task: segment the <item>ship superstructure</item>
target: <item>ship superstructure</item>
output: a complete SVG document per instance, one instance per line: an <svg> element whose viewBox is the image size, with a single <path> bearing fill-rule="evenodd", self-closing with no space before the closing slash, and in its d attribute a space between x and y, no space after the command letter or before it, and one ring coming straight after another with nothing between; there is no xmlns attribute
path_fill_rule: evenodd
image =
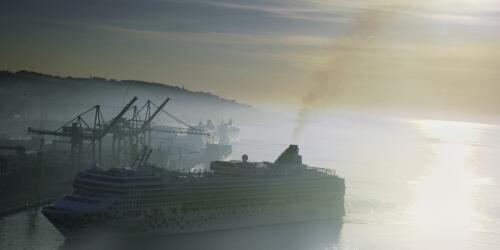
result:
<svg viewBox="0 0 500 250"><path fill-rule="evenodd" d="M74 192L61 198L53 205L44 208L42 212L62 234L69 238L107 233L121 235L162 235L226 229L272 224L325 219L338 219L344 216L344 199L345 187L344 180L336 175L334 170L313 168L303 164L296 145L290 145L274 163L266 162L248 162L248 158L245 154L241 161L213 161L210 166L210 171L202 172L176 172L145 165L135 169L120 169L102 170L96 167L80 173L74 179Z"/></svg>

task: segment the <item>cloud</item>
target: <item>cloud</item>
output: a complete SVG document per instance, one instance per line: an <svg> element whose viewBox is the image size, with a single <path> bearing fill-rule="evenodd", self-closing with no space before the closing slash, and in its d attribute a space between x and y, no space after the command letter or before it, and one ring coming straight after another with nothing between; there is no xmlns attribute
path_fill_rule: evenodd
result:
<svg viewBox="0 0 500 250"><path fill-rule="evenodd" d="M305 47L320 48L326 46L331 43L332 39L327 37L299 35L279 34L253 34L222 32L188 32L162 31L138 29L110 26L92 26L93 29L109 32L123 34L132 37L144 40L161 41L172 41L179 42L196 43L214 45L267 45L293 47Z"/></svg>
<svg viewBox="0 0 500 250"><path fill-rule="evenodd" d="M344 16L342 12L334 12L323 9L318 6L311 4L306 1L293 3L287 2L280 4L277 2L269 4L269 2L264 4L260 3L241 3L217 1L208 1L206 2L199 2L201 3L221 8L237 10L254 11L265 13L277 17L309 21L344 23L349 21L348 17Z"/></svg>
<svg viewBox="0 0 500 250"><path fill-rule="evenodd" d="M5 36L14 38L1 41L4 54L10 53L12 58L20 58L28 47L33 53L33 65L48 65L37 54L55 48L60 55L76 55L71 60L79 61L71 72L91 73L93 63L86 55L95 54L99 62L114 62L117 57L123 58L112 75L118 78L131 77L126 68L136 68L135 75L148 76L153 72L163 72L166 64L176 69L162 75L158 73L158 79L168 82L175 76L177 82L189 82L197 89L211 90L217 83L224 89L235 88L234 92L228 93L235 96L249 94L240 90L244 84L266 84L275 89L288 88L277 97L264 87L251 89L264 92L245 99L269 97L270 101L290 99L297 100L314 80L312 76L331 57L339 58L334 68L342 68L342 83L333 76L331 81L336 87L335 98L326 102L365 106L405 103L411 106L421 100L433 104L447 98L453 104L453 94L467 96L458 90L463 88L479 97L484 95L479 91L470 91L470 84L459 77L484 86L495 83L500 78L495 69L500 63L496 58L500 58L498 42L500 35L493 29L500 25L500 13L499 2L487 0L432 0L413 1L361 0L357 1L343 0L334 1L326 0L190 0L96 1L92 4L80 1L48 1L48 3L33 0L15 2L1 10ZM358 38L355 46L342 46L350 39L360 22L357 18L368 11L370 15L388 16L376 19L377 31ZM56 62L52 71L56 72L63 66L70 68L67 58ZM138 59L151 63L144 69L137 68ZM480 101L455 106L459 108L472 107ZM12 64L5 55L0 63L7 65ZM442 94L432 93L434 85ZM349 60L344 60L346 54L355 55ZM193 74L190 66L195 65L197 74ZM484 87L485 91L494 92L491 88ZM112 70L103 66L103 72ZM128 46L116 46L117 42ZM207 84L209 78L214 85ZM28 65L24 61L18 65Z"/></svg>

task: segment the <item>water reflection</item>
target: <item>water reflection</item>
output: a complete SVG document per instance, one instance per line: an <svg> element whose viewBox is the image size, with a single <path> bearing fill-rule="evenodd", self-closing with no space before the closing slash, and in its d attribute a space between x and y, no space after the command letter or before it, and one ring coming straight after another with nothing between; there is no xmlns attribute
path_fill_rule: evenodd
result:
<svg viewBox="0 0 500 250"><path fill-rule="evenodd" d="M29 209L26 214L27 218L26 237L27 235L28 240L32 240L34 236L36 233L36 226L38 222L38 217L40 214L38 210L34 209Z"/></svg>
<svg viewBox="0 0 500 250"><path fill-rule="evenodd" d="M416 124L430 142L429 147L431 152L427 171L423 178L417 181L415 188L418 196L415 203L409 211L413 218L413 223L418 227L421 234L435 246L436 242L429 238L430 234L439 242L443 243L442 247L458 249L464 248L473 226L474 206L474 182L475 178L474 171L474 161L475 155L482 131L486 125L472 123L441 121L421 121Z"/></svg>
<svg viewBox="0 0 500 250"><path fill-rule="evenodd" d="M148 249L157 250L175 249L177 250L190 249L205 249L230 250L239 249L243 250L248 249L263 250L268 249L277 250L281 249L292 250L337 249L337 245L342 227L342 223L337 221L317 221L302 223L277 225L234 230L201 233L164 237L141 238L115 241L111 240L107 241L67 241L58 248L62 250L99 249L140 250Z"/></svg>
<svg viewBox="0 0 500 250"><path fill-rule="evenodd" d="M500 249L500 202L498 198L500 187L496 183L500 178L498 170L500 133L500 127L466 123L431 121L422 121L415 123L404 123L404 128L392 127L384 130L369 124L362 134L359 128L351 130L340 130L335 136L325 137L325 142L314 141L312 146L305 145L303 154L308 156L307 162L312 161L322 147L341 156L350 155L340 162L332 165L347 179L346 212L345 223L341 225L333 223L319 222L177 236L120 241L102 241L64 242L63 236L40 214L34 216L39 209L18 213L0 219L0 249L37 249L48 250L109 249L140 250L171 249L293 249L480 249ZM270 142L262 142L262 147L249 146L268 152L278 152L280 147L270 147ZM250 155L255 159L261 157L257 151ZM361 164L348 164L358 159L364 160ZM318 126L314 130L321 131L325 126ZM384 168L388 160L394 163ZM409 187L407 180L414 180ZM346 136L339 142L338 136ZM353 142L346 138L357 138ZM374 175L378 170L382 175Z"/></svg>

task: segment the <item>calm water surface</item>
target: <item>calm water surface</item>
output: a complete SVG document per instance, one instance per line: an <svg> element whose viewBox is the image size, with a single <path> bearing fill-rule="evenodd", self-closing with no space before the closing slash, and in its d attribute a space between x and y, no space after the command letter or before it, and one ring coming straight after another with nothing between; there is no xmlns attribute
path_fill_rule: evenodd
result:
<svg viewBox="0 0 500 250"><path fill-rule="evenodd" d="M335 168L340 175L346 178L347 189L345 206L347 214L342 223L328 221L272 226L169 237L118 241L99 241L67 242L35 208L0 219L0 249L325 249L500 249L500 211L499 186L500 174L497 166L500 158L500 128L492 125L458 122L419 120L393 120L345 115L331 120L323 119L306 128L298 142L305 162L314 166ZM273 160L285 148L291 137L292 126L278 126L274 124L262 124L251 127L242 127L242 140L234 148L234 159L243 153L249 154L251 160Z"/></svg>

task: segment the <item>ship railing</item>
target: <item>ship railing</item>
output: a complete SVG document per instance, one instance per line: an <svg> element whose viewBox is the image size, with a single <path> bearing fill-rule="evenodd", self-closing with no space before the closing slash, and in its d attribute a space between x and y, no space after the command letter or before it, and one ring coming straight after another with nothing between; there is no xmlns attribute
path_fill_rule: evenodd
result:
<svg viewBox="0 0 500 250"><path fill-rule="evenodd" d="M336 176L336 170L332 169L321 168L315 167L309 167L308 165L307 169L314 170L321 173L328 175Z"/></svg>

